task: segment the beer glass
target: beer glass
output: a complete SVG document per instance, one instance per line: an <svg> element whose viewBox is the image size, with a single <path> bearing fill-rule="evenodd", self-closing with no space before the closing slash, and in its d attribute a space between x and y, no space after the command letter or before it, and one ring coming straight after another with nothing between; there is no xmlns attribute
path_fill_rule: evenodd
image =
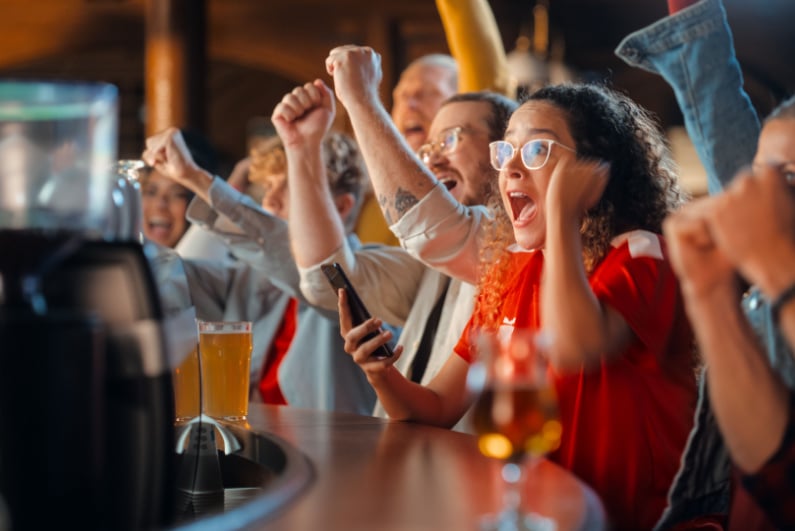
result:
<svg viewBox="0 0 795 531"><path fill-rule="evenodd" d="M522 493L527 466L540 457L556 449L560 445L561 427L558 417L556 394L549 380L546 360L542 352L547 346L542 336L527 330L504 329L501 333L479 333L475 339L478 358L470 367L467 379L468 389L477 395L472 418L473 428L478 437L478 446L483 455L503 461L501 473L504 482L503 506L498 514L484 516L481 529L504 530L521 530L544 529L549 525L546 518L533 514L525 514L522 510Z"/></svg>
<svg viewBox="0 0 795 531"><path fill-rule="evenodd" d="M199 343L199 365L201 373L202 412L212 418L234 421L246 420L248 411L249 371L252 348L252 325L251 321L227 322L216 322L198 321Z"/></svg>
<svg viewBox="0 0 795 531"><path fill-rule="evenodd" d="M175 399L175 420L178 422L186 421L196 417L201 413L200 400L200 383L199 368L198 345L191 351L174 371L173 380Z"/></svg>

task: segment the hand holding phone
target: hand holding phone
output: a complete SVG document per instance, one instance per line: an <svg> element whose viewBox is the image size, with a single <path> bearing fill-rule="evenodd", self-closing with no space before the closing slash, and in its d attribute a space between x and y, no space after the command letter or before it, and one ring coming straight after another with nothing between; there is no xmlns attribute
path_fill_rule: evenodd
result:
<svg viewBox="0 0 795 531"><path fill-rule="evenodd" d="M339 264L335 262L332 264L322 264L321 269L328 279L336 294L340 288L346 291L348 303L352 318L352 324L356 327L372 317L368 311ZM376 349L371 355L371 357L382 359L392 357L393 353L389 346L385 344ZM377 336L377 332L372 332L364 337L363 342Z"/></svg>

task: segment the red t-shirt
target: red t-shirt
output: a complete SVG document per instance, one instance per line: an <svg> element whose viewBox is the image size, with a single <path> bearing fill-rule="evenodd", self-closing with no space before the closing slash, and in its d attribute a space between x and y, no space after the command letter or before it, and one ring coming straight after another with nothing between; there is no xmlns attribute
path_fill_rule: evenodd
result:
<svg viewBox="0 0 795 531"><path fill-rule="evenodd" d="M644 231L635 231L615 238L614 246L590 277L589 282L598 299L620 313L638 338L620 355L592 370L563 374L551 372L557 393L563 433L560 447L550 458L575 473L598 493L616 529L651 529L666 505L667 492L680 463L680 458L692 425L697 392L692 362L692 331L686 318L676 278L664 254L664 242L660 236ZM539 292L543 259L542 251L512 253L511 275L502 298L503 327L537 329L539 325ZM464 359L471 362L470 331L477 328L481 313L475 312L455 349Z"/></svg>

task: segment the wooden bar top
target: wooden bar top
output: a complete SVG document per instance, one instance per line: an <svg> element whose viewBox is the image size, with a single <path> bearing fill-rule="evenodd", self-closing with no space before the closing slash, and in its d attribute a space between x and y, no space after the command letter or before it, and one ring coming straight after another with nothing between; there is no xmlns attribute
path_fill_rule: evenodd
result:
<svg viewBox="0 0 795 531"><path fill-rule="evenodd" d="M498 462L479 454L475 436L418 424L348 414L251 404L248 422L252 431L273 434L292 444L312 462L315 474L313 481L299 496L256 528L266 530L458 530L477 529L480 515L497 510L501 500L501 482ZM602 507L595 494L571 473L543 458L528 470L527 487L524 493L524 508L555 521L557 530L582 529L601 529L605 527Z"/></svg>

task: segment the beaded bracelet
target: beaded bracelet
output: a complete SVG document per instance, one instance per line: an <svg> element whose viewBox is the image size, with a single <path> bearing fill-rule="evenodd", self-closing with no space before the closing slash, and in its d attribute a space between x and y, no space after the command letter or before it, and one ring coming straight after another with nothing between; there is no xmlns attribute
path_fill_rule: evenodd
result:
<svg viewBox="0 0 795 531"><path fill-rule="evenodd" d="M795 281L781 293L778 296L771 304L770 309L774 323L778 324L779 320L779 315L782 308L795 297Z"/></svg>

